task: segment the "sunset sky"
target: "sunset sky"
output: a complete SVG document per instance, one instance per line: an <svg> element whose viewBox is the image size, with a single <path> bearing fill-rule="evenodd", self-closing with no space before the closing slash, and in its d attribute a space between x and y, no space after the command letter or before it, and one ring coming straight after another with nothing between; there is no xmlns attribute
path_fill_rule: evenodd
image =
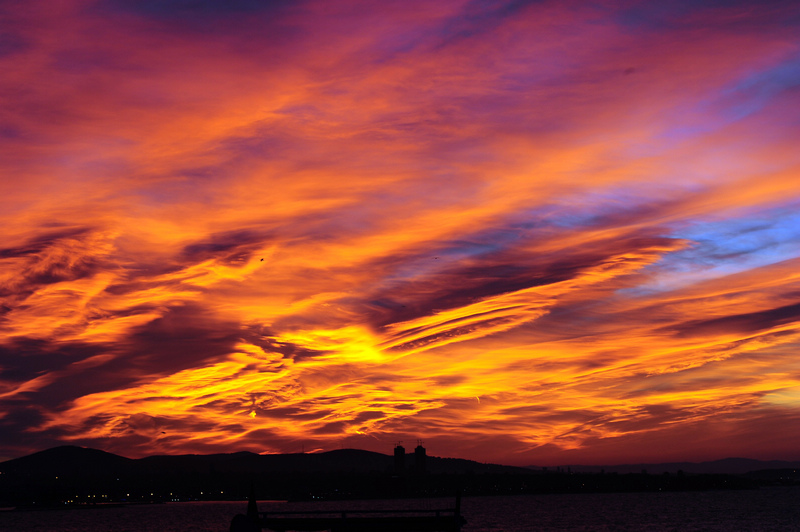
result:
<svg viewBox="0 0 800 532"><path fill-rule="evenodd" d="M412 448L420 438L430 454L517 465L600 464L725 458L800 459L800 45L799 2L480 1L36 0L0 3L0 461L62 444L94 447L131 457L177 453L326 451L348 446L390 454L397 440Z"/></svg>

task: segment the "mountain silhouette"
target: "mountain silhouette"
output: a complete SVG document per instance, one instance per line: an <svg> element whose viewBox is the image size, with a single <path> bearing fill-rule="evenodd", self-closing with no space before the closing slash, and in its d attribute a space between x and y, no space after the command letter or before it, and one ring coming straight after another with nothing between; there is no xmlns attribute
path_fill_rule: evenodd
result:
<svg viewBox="0 0 800 532"><path fill-rule="evenodd" d="M402 461L395 456L355 449L344 449L318 453L273 454L261 455L250 452L203 455L158 455L132 459L95 449L72 446L62 446L0 463L0 506L94 505L112 503L145 503L175 500L244 500L254 486L258 499L329 499L452 496L457 490L467 495L721 489L752 489L760 485L797 484L800 463L741 459L728 459L702 463L632 464L620 466L568 466L533 469L422 455L418 464L414 453L405 453Z"/></svg>
<svg viewBox="0 0 800 532"><path fill-rule="evenodd" d="M67 476L75 475L92 476L102 476L115 471L125 471L134 466L134 460L100 450L69 445L56 447L0 463L0 472L6 474L23 473L33 477L62 475Z"/></svg>
<svg viewBox="0 0 800 532"><path fill-rule="evenodd" d="M77 500L81 503L88 497L93 504L99 496L103 500L148 502L180 497L187 499L237 499L247 495L250 486L256 484L261 498L362 497L426 495L439 491L449 496L454 493L458 477L465 475L531 475L530 469L427 456L424 471L417 467L414 454L407 454L404 469L398 472L393 456L363 450L345 449L319 453L273 454L261 455L250 452L203 455L158 455L132 459L94 449L71 446L62 446L0 463L0 503L29 504L43 500L50 504L56 501ZM423 482L423 474L436 482Z"/></svg>
<svg viewBox="0 0 800 532"><path fill-rule="evenodd" d="M628 473L638 473L645 471L654 474L683 472L689 474L717 474L740 475L759 470L784 469L800 469L800 461L766 461L744 458L727 458L718 460L701 462L682 462L648 463L610 465L577 465L559 466L563 470L570 470L574 472L584 472L597 473L603 471L610 473L614 472L623 474ZM532 469L542 469L537 466L528 466Z"/></svg>

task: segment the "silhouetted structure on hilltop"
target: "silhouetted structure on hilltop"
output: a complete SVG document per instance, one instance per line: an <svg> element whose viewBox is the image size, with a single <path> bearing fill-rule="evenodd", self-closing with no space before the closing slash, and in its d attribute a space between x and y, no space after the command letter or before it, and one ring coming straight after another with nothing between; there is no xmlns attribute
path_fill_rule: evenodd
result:
<svg viewBox="0 0 800 532"><path fill-rule="evenodd" d="M422 445L422 441L418 439L418 444L415 450L415 472L418 474L426 474L426 449Z"/></svg>
<svg viewBox="0 0 800 532"><path fill-rule="evenodd" d="M394 473L397 475L403 475L405 471L405 448L401 445L399 445L403 442L398 442L394 450Z"/></svg>

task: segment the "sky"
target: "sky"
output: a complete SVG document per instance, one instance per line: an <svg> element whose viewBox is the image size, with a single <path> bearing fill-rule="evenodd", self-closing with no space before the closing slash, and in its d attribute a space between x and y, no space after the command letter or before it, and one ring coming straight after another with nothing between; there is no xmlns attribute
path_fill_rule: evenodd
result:
<svg viewBox="0 0 800 532"><path fill-rule="evenodd" d="M390 454L398 441L410 450L421 440L430 454L514 465L602 464L709 460L732 457L800 460L800 57L800 4L794 1L482 1L33 0L0 2L0 410L1 460L64 444L94 447L126 456L247 451L262 453L318 452L352 447Z"/></svg>

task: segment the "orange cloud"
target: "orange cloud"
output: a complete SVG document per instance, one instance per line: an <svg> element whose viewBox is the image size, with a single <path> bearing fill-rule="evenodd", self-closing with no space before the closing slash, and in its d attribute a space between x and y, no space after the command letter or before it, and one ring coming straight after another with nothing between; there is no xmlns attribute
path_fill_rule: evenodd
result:
<svg viewBox="0 0 800 532"><path fill-rule="evenodd" d="M2 111L0 181L0 427L12 436L8 457L69 440L135 456L157 452L288 451L348 444L385 452L399 439L425 438L432 453L514 464L716 458L729 455L798 458L770 433L797 417L798 381L792 356L799 334L798 240L797 65L795 6L783 2L770 9L678 3L654 13L645 3L613 8L556 3L484 5L459 1L393 6L313 2L289 5L230 2L197 10L183 2L78 1L3 7L9 38L0 44ZM700 442L687 437L706 426Z"/></svg>

